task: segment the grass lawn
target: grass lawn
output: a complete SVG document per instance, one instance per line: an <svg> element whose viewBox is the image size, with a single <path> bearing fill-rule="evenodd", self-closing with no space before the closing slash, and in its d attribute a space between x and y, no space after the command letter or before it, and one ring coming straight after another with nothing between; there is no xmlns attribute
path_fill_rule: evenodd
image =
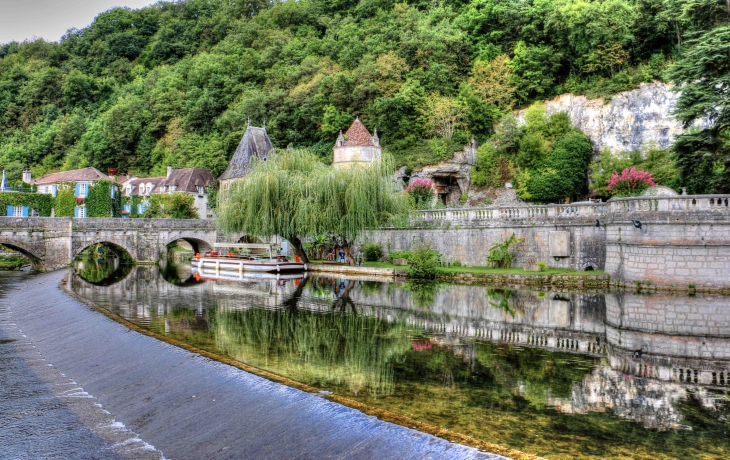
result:
<svg viewBox="0 0 730 460"><path fill-rule="evenodd" d="M510 274L533 275L559 275L582 276L605 275L604 271L579 271L568 269L563 269L549 268L545 271L541 272L526 271L521 268L500 268L478 267L453 267L439 267L439 271L443 273L463 273L486 274ZM385 262L365 262L363 266L377 268L384 268L405 270L409 266L398 266Z"/></svg>

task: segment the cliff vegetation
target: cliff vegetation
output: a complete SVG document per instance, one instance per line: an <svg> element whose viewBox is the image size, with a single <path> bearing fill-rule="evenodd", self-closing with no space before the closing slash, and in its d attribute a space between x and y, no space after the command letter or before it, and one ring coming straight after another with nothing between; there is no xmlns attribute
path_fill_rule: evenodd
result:
<svg viewBox="0 0 730 460"><path fill-rule="evenodd" d="M713 128L684 137L679 144L677 160L695 191L724 190L727 152L726 121L728 65L726 48L730 35L724 2L704 0L458 0L397 2L392 0L306 0L285 2L257 0L190 0L160 3L137 10L116 8L100 14L88 28L70 31L56 44L38 40L0 45L0 166L8 171L10 182L19 181L22 167L31 167L35 177L51 171L92 166L139 174L164 174L164 167L204 167L222 173L248 122L266 126L276 146L308 147L328 161L336 134L358 115L369 127L377 127L383 142L398 163L414 165L448 156L472 135L485 141L501 117L511 109L566 92L604 97L648 81L673 79L688 86L678 106L682 122L713 114Z"/></svg>

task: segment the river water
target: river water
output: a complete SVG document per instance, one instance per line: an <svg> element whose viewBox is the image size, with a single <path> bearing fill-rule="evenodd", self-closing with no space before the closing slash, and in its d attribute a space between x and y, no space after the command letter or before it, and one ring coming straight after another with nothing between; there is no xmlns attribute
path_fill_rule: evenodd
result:
<svg viewBox="0 0 730 460"><path fill-rule="evenodd" d="M476 438L549 458L728 458L730 442L730 297L658 293L604 292L563 293L437 283L414 283L322 276L291 279L248 278L238 281L215 279L217 275L195 276L190 266L108 268L78 263L71 288L81 296L145 328L200 348L381 409Z"/></svg>

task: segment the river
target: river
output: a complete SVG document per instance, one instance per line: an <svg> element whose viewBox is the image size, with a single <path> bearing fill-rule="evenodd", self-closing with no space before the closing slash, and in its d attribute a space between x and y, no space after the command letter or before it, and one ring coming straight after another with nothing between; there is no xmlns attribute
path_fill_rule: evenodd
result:
<svg viewBox="0 0 730 460"><path fill-rule="evenodd" d="M136 267L126 271L116 265L106 270L77 263L71 289L97 305L158 334L376 408L478 439L549 458L726 458L730 444L730 297L642 292L557 292L437 283L412 283L373 279L314 276L292 279L250 279L231 281L194 276L190 266Z"/></svg>

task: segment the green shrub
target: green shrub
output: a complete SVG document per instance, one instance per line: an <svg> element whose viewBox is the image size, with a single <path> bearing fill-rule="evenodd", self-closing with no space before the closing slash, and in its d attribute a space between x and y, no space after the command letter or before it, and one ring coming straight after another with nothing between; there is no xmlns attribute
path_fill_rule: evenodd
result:
<svg viewBox="0 0 730 460"><path fill-rule="evenodd" d="M409 260L409 267L408 272L410 277L421 279L432 279L436 277L437 271L437 258L441 255L428 244L418 246L415 250L412 250Z"/></svg>
<svg viewBox="0 0 730 460"><path fill-rule="evenodd" d="M514 232L504 243L496 243L490 248L487 260L490 266L497 268L510 268L513 256L513 253L510 252L510 247L523 242L526 238L517 238Z"/></svg>
<svg viewBox="0 0 730 460"><path fill-rule="evenodd" d="M381 245L373 242L369 242L364 245L363 249L364 257L366 261L379 261L383 255L383 251Z"/></svg>
<svg viewBox="0 0 730 460"><path fill-rule="evenodd" d="M545 272L547 269L546 263L544 262L537 262L538 267L540 272Z"/></svg>
<svg viewBox="0 0 730 460"><path fill-rule="evenodd" d="M402 259L409 260L411 256L411 252L409 251L391 251L389 254L388 259L391 264L396 259Z"/></svg>

